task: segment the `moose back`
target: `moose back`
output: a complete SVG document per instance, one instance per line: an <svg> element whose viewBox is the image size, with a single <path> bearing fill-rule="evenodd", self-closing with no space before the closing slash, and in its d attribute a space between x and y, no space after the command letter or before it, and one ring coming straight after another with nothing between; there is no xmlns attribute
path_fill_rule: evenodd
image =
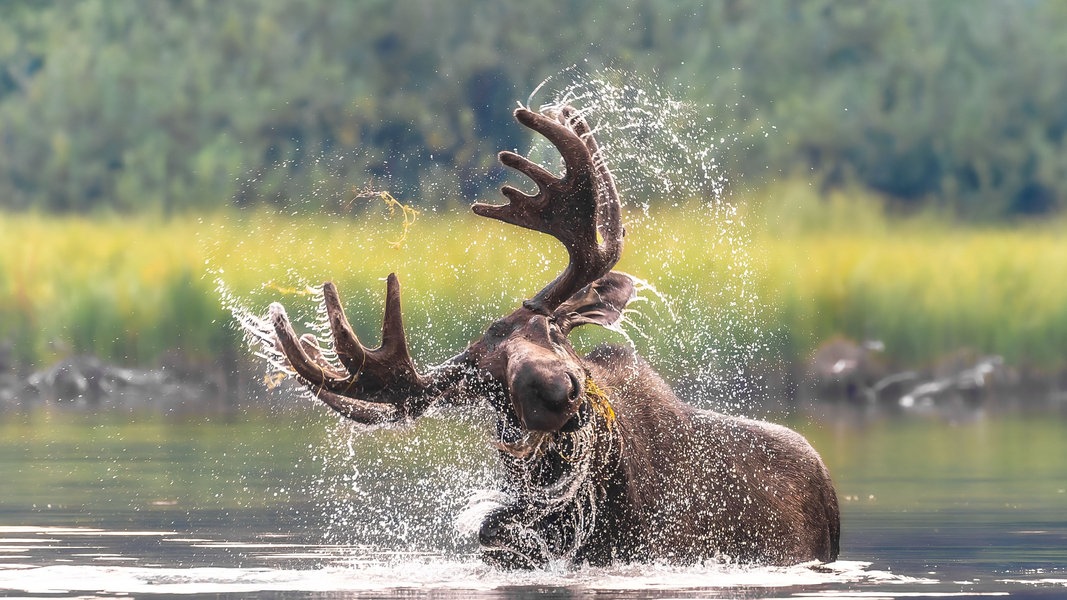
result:
<svg viewBox="0 0 1067 600"><path fill-rule="evenodd" d="M311 394L347 418L369 425L413 420L435 406L486 402L496 413L496 447L504 468L505 484L501 492L471 508L482 515L477 534L485 561L501 566L535 568L559 559L591 564L651 560L683 563L716 560L782 565L811 561L833 562L839 553L839 509L831 478L819 455L802 436L784 427L693 408L681 401L650 365L629 348L606 345L580 357L567 339L573 328L589 324L612 326L635 296L634 279L612 269L620 258L625 234L615 182L583 114L569 106L536 112L521 107L514 112L518 122L549 139L562 155L564 171L561 177L513 152L501 152L498 160L530 178L538 189L534 195L504 185L505 205L474 204L476 214L552 235L565 246L570 259L564 271L514 311L490 324L483 335L446 363L419 373L410 356L402 323L399 284L394 274L388 276L381 346L373 349L361 345L344 313L336 288L327 282L322 289L331 336L323 342L310 333L298 337L281 304L273 303L265 319L247 318L245 328L261 345L274 366L299 380Z"/></svg>

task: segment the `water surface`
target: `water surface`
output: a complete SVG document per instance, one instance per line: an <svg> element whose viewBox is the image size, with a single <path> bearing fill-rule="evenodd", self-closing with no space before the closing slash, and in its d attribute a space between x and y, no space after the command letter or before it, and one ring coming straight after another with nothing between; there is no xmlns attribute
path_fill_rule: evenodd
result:
<svg viewBox="0 0 1067 600"><path fill-rule="evenodd" d="M453 522L472 487L493 485L492 455L476 422L447 417L430 419L409 430L357 434L314 406L275 416L238 419L138 417L52 411L0 416L0 596L65 597L256 595L283 597L393 597L397 595L500 598L549 597L868 597L1067 596L1067 420L1060 412L991 415L977 412L962 418L852 415L838 411L790 420L821 451L837 482L843 513L842 560L832 565L763 569L713 564L683 568L650 564L591 569L562 565L530 573L503 572L481 565L472 539L457 532Z"/></svg>

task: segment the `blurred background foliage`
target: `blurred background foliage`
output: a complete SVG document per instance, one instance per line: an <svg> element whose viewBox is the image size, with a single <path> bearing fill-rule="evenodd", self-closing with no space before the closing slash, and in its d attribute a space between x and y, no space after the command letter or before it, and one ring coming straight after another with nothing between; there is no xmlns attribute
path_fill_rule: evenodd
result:
<svg viewBox="0 0 1067 600"><path fill-rule="evenodd" d="M519 147L526 138L507 115L539 82L572 64L643 74L712 115L728 109L748 131L772 131L771 135L749 135L730 163L741 173L815 177L824 189L858 186L879 192L892 210L913 211L930 207L961 220L985 222L1054 213L1067 202L1067 3L1055 1L766 1L500 2L496 0L313 2L274 0L110 2L102 0L7 0L0 4L0 208L61 212L166 214L262 203L305 210L351 196L350 186L372 177L422 207L446 207L488 194L504 177L494 158L498 149Z"/></svg>
<svg viewBox="0 0 1067 600"><path fill-rule="evenodd" d="M371 340L376 336L380 275L396 270L410 290L409 325L427 360L441 360L561 268L553 241L505 234L546 259L532 263L463 210L474 199L494 199L506 173L495 161L499 149L530 149L531 135L509 117L517 101L541 103L585 73L633 84L632 91L689 103L660 129L631 130L646 154L677 156L642 138L669 137L681 114L708 120L706 148L723 174L688 187L688 195L729 182L729 197L748 224L748 280L730 287L737 246L715 246L727 223L704 224L695 217L709 198L675 197L670 189L626 188L628 209L646 209L628 220L633 246L622 264L695 307L719 307L722 319L695 312L666 325L651 317L646 329L680 341L693 338L690 323L700 322L704 347L767 350L798 367L820 343L840 337L885 341L885 360L900 368L929 364L964 347L1067 378L1067 292L1062 231L1067 215L1067 3L1053 0L892 1L769 0L585 2L418 1L158 0L4 0L0 2L0 368L26 371L75 354L127 364L171 364L197 374L249 355L234 332L226 293L259 308L302 283L334 278L350 296L350 314ZM352 202L366 186L386 190L423 213L404 252L382 251L400 232L379 201ZM687 351L660 348L664 369L681 374L705 358L695 341ZM749 287L759 292L766 315L753 307ZM768 343L752 339L754 330L775 332Z"/></svg>

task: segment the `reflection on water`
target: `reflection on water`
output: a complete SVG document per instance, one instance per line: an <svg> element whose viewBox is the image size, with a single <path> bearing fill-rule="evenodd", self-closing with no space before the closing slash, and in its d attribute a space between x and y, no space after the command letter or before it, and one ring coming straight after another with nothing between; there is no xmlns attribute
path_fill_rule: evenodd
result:
<svg viewBox="0 0 1067 600"><path fill-rule="evenodd" d="M452 508L464 504L463 487L490 477L483 472L492 457L477 426L451 419L434 419L411 430L354 435L327 415L313 411L237 422L139 420L130 424L110 417L65 414L3 415L0 434L0 596L238 595L391 597L401 593L450 597L573 597L593 594L609 597L885 597L1019 595L1067 595L1067 421L1056 415L986 417L955 425L930 420L870 419L859 422L826 416L793 422L821 451L835 476L843 506L843 560L832 565L770 569L715 565L688 567L634 565L600 569L555 566L545 571L514 573L493 570L477 561L473 541L459 537L451 526ZM463 477L433 464L458 460L470 475ZM404 493L456 498L389 498ZM412 526L402 535L393 531L405 518ZM382 515L400 509L406 512L391 521Z"/></svg>

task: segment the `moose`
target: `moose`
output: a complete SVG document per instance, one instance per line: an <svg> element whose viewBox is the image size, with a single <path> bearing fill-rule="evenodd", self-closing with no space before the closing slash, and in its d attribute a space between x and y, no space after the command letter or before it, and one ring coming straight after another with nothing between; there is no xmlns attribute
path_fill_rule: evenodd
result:
<svg viewBox="0 0 1067 600"><path fill-rule="evenodd" d="M478 215L552 235L566 247L570 261L561 274L508 315L490 324L484 334L444 364L419 372L409 352L401 316L400 286L394 273L388 277L380 348L367 348L356 337L332 282L322 285L322 298L331 338L322 343L314 334L297 335L282 305L272 302L266 317L244 323L275 364L333 410L358 423L376 425L410 421L439 406L486 402L497 419L493 444L503 464L504 486L480 507L477 535L484 561L505 568L538 568L557 560L589 565L657 561L686 565L708 560L775 565L836 561L839 551L839 508L831 478L819 455L800 434L779 425L697 409L681 401L652 367L629 346L603 345L582 358L567 339L571 330L583 325L613 326L636 295L635 278L612 269L621 256L625 232L614 178L583 114L569 105L534 111L520 107L513 113L518 122L548 139L563 157L562 177L517 153L500 151L498 161L531 179L538 191L532 195L505 184L506 205L475 203L472 210Z"/></svg>

